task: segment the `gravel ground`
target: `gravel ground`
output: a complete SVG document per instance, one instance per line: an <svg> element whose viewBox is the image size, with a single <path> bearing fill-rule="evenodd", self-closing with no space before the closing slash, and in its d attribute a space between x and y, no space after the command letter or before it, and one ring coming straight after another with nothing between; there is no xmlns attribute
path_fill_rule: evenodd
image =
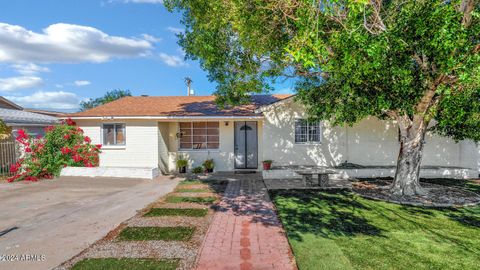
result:
<svg viewBox="0 0 480 270"><path fill-rule="evenodd" d="M172 196L187 197L215 197L219 196L215 193L209 192L198 192L193 193L185 192L174 192L169 194Z"/></svg>
<svg viewBox="0 0 480 270"><path fill-rule="evenodd" d="M480 195L462 188L451 186L446 186L428 183L420 183L425 192L423 195L407 196L399 196L393 195L390 191L391 180L368 180L354 183L353 186L353 191L361 196L371 199L374 199L386 201L394 203L418 206L437 207L451 207L472 206L480 203Z"/></svg>
<svg viewBox="0 0 480 270"><path fill-rule="evenodd" d="M144 209L138 212L136 216L124 222L100 240L73 258L54 269L59 270L69 269L76 263L86 258L120 258L124 257L137 258L146 258L167 259L176 258L181 259L180 264L178 269L191 269L195 268L196 258L206 233L214 215L214 205L208 206L209 205L190 203L167 203L163 202L166 196L154 202ZM196 228L192 238L188 241L117 241L115 237L126 227L148 227L146 226L164 227L187 226ZM209 210L205 217L164 216L156 217L144 217L142 216L152 208L163 208L208 208ZM205 197L212 196L221 197L216 193L180 193L174 192L166 195L196 197ZM209 187L208 185L183 185L179 188L200 188L205 189ZM214 187L217 192L223 192L225 185L219 187Z"/></svg>

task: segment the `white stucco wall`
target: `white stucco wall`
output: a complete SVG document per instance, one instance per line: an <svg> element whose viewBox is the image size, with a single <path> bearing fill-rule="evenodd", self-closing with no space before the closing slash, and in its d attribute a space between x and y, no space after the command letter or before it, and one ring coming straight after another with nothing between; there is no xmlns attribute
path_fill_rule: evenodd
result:
<svg viewBox="0 0 480 270"><path fill-rule="evenodd" d="M178 122L174 122L168 123L169 125L168 145L169 155L168 159L169 161L169 171L172 172L176 170L175 162L177 158L177 155L181 154L189 160L189 169L199 166L207 159L213 159L215 164L215 171L230 171L234 170L234 121L255 121L251 119L237 119L235 120L219 120L219 141L220 145L218 150L178 150L179 145L179 141L176 137L176 133L178 132L179 128ZM262 122L258 120L258 166L261 167L262 147ZM216 120L208 120L212 122Z"/></svg>
<svg viewBox="0 0 480 270"><path fill-rule="evenodd" d="M158 122L152 120L148 121L132 120L125 121L123 120L110 121L90 120L76 120L78 126L84 130L85 135L89 136L94 144L102 144L101 136L102 132L101 128L103 123L126 123L126 142L125 146L103 146L100 156L100 166L115 167L158 167L159 161L159 129Z"/></svg>
<svg viewBox="0 0 480 270"><path fill-rule="evenodd" d="M295 119L306 118L302 105L290 100L269 107L265 110L264 129L263 139L264 143L263 159L273 159L275 165L306 165L333 166L345 161L363 165L395 165L399 149L397 124L393 121L381 121L375 118L366 119L352 126L332 127L326 122L322 122L322 142L318 144L296 144L294 140L294 127ZM452 140L432 134L427 135L422 165L447 166L456 166L476 169L480 167L478 159L478 148L472 141L465 141L456 143Z"/></svg>

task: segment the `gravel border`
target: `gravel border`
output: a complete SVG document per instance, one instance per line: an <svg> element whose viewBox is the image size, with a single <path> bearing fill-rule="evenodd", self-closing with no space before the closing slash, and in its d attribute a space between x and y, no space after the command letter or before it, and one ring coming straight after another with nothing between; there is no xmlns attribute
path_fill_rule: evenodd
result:
<svg viewBox="0 0 480 270"><path fill-rule="evenodd" d="M359 196L369 199L389 202L403 205L427 207L440 208L445 208L466 207L475 206L480 204L480 195L476 193L459 187L438 185L439 184L421 183L422 188L426 191L426 195L421 195L402 197L391 194L389 190L390 188L391 181L383 180L368 180L354 183L352 191Z"/></svg>

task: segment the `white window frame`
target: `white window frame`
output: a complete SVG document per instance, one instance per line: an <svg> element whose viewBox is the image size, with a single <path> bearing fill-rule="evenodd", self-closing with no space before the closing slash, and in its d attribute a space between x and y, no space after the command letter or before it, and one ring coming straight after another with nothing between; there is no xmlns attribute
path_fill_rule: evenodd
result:
<svg viewBox="0 0 480 270"><path fill-rule="evenodd" d="M308 119L296 118L294 124L294 143L297 144L321 144L322 142L322 122L320 121L315 121L315 123L311 123L313 122L306 120ZM297 123L298 121L302 121L306 122L306 126L302 126L307 128L307 133L305 134L307 139L305 142L303 142L297 141ZM310 135L308 132L311 126L317 126L319 134L318 135L318 141L314 141L310 140Z"/></svg>
<svg viewBox="0 0 480 270"><path fill-rule="evenodd" d="M122 147L126 146L126 137L127 139L126 130L126 123L102 123L101 130L101 135L102 147ZM108 146L105 142L104 131L105 128L103 127L106 125L113 125L114 127L114 144L108 144ZM123 132L125 139L123 144L117 144L116 139L117 139L116 136L117 125L119 126L123 125Z"/></svg>
<svg viewBox="0 0 480 270"><path fill-rule="evenodd" d="M179 122L178 126L177 131L179 134L181 132L180 123L190 123L191 135L190 133L191 139L192 148L181 148L181 140L179 137L178 144L178 151L184 151L182 152L191 151L219 151L220 147L220 121L192 121L188 122ZM194 128L193 127L193 123L197 123L199 122L203 122L207 123L212 122L218 123L218 148L207 148L197 149L193 148L193 136L194 138L193 132ZM208 147L208 134L206 134L207 140L206 142ZM205 128L208 129L208 126ZM214 136L212 135L211 135L209 136Z"/></svg>

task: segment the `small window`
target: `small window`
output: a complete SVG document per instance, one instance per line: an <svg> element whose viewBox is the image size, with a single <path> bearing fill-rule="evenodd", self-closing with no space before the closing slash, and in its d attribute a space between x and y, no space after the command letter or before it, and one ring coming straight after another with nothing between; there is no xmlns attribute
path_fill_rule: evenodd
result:
<svg viewBox="0 0 480 270"><path fill-rule="evenodd" d="M125 124L120 124L116 123L114 124L104 124L103 127L103 145L107 146L110 145L125 145Z"/></svg>
<svg viewBox="0 0 480 270"><path fill-rule="evenodd" d="M179 149L183 150L210 149L219 149L219 122L180 122L180 135L181 133Z"/></svg>
<svg viewBox="0 0 480 270"><path fill-rule="evenodd" d="M321 129L320 122L318 121L311 122L304 119L297 119L295 123L295 143L320 143L321 141Z"/></svg>

